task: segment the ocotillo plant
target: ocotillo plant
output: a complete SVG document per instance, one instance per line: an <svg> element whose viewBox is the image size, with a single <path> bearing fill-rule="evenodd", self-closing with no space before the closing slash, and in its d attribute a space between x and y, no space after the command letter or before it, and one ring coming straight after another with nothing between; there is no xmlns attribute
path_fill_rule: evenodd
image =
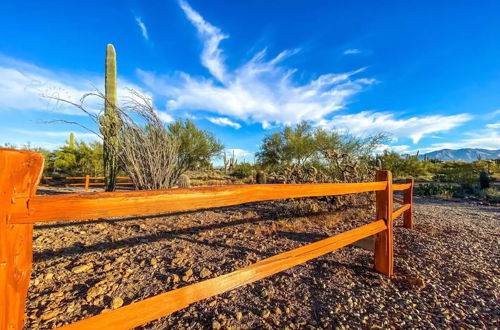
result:
<svg viewBox="0 0 500 330"><path fill-rule="evenodd" d="M103 137L103 148L105 187L106 191L113 191L115 187L117 171L117 161L118 135L120 128L120 120L117 108L116 77L117 73L116 64L116 55L114 47L112 44L108 44L106 50L105 73L105 109L104 114L100 119L100 130Z"/></svg>

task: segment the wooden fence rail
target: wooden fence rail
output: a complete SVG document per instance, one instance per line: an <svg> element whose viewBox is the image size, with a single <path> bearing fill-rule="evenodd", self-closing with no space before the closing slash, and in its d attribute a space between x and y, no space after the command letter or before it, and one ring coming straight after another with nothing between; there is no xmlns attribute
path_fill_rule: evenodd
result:
<svg viewBox="0 0 500 330"><path fill-rule="evenodd" d="M102 193L81 193L51 196L35 196L43 165L43 157L36 153L11 149L0 149L0 329L22 329L25 317L24 312L32 261L32 238L33 224L39 222L88 220L100 218L159 214L177 211L197 210L206 208L228 206L251 202L290 198L336 195L369 192L376 192L376 217L374 222L274 256L228 274L176 289L63 327L67 329L96 329L100 328L129 329L146 323L184 308L193 303L222 293L277 273L375 234L374 259L375 270L389 276L393 274L393 220L403 213L405 227L413 228L412 207L413 180L409 178L405 184L392 184L391 172L378 170L375 182L347 184L299 184L239 185L156 191L141 191ZM399 210L393 211L393 191L403 191L403 205Z"/></svg>
<svg viewBox="0 0 500 330"><path fill-rule="evenodd" d="M70 186L68 187L77 186L83 186L85 191L88 191L90 186L103 186L106 184L103 182L94 182L98 180L104 181L104 176L97 176L95 177L88 175L85 176L65 177L41 177L41 181L40 186ZM117 181L116 184L118 186L133 186L133 182L130 182L130 177L126 176L117 176L116 179L119 180L126 180L126 182L121 182ZM76 180L83 180L83 182L73 182ZM56 181L56 183L50 182L48 181ZM65 181L62 183L59 181Z"/></svg>

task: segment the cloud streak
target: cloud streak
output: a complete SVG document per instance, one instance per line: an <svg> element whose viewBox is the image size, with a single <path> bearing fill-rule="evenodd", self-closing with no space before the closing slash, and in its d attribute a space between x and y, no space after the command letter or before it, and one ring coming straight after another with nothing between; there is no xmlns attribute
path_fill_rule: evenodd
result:
<svg viewBox="0 0 500 330"><path fill-rule="evenodd" d="M135 20L141 31L143 37L147 42L149 39L148 32L147 28L143 22L141 18L142 17L137 16L136 15Z"/></svg>
<svg viewBox="0 0 500 330"><path fill-rule="evenodd" d="M344 55L352 55L361 53L362 52L358 49L348 49L343 52Z"/></svg>
<svg viewBox="0 0 500 330"><path fill-rule="evenodd" d="M0 54L0 110L42 111L67 115L84 116L83 112L73 106L64 103L51 100L50 97L62 99L76 103L80 102L81 97L87 93L94 92L98 89L104 91L104 81L103 77L89 75L85 76L69 74L64 72L56 72L44 69L38 66ZM123 79L118 79L118 87L117 92L119 103L131 97L130 89L146 94L139 86ZM90 97L85 100L85 107L92 112L97 113L103 108L103 100L98 97Z"/></svg>
<svg viewBox="0 0 500 330"><path fill-rule="evenodd" d="M436 115L421 117L413 117L406 119L397 119L393 113L364 111L356 114L338 115L328 120L322 120L317 124L323 127L345 131L356 134L371 134L379 132L386 132L396 137L410 137L414 143L417 143L425 136L433 133L446 131L459 126L473 118L468 114L461 114L446 116Z"/></svg>
<svg viewBox="0 0 500 330"><path fill-rule="evenodd" d="M218 117L216 118L212 117L208 117L207 120L214 124L221 126L227 126L232 127L236 129L240 129L241 128L241 124L232 121L228 118L224 117Z"/></svg>

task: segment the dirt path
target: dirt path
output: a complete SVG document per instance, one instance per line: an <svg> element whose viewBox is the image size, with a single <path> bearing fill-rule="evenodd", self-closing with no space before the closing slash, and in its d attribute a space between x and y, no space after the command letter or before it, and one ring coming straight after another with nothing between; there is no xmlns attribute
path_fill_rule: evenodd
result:
<svg viewBox="0 0 500 330"><path fill-rule="evenodd" d="M387 327L406 328L443 327L490 328L499 326L500 258L500 209L496 207L417 198L415 212L416 230L410 231L401 227L401 219L396 223L395 276L389 279L372 271L373 253L354 247L347 247L266 279L197 304L144 326L149 329L178 328L278 328ZM105 309L112 308L235 270L277 253L288 250L370 221L373 215L351 210L340 213L291 218L287 215L285 202L271 202L175 215L168 217L36 226L34 237L34 264L27 306L27 328L51 328L94 315Z"/></svg>

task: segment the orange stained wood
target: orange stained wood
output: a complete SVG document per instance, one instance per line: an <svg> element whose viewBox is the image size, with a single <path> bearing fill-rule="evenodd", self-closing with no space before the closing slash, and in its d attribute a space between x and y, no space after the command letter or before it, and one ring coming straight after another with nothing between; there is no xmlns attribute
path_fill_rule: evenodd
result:
<svg viewBox="0 0 500 330"><path fill-rule="evenodd" d="M392 213L394 214L392 215L393 219L395 219L401 215L406 211L410 209L410 204L405 204L404 206Z"/></svg>
<svg viewBox="0 0 500 330"><path fill-rule="evenodd" d="M40 179L45 180L53 180L57 179L64 180L64 179L68 180L85 179L86 177L87 176L77 177L47 177L45 176ZM100 176L94 177L90 176L88 177L92 180L102 180L106 178L102 176ZM130 180L130 177L126 176L117 176L116 179L125 179Z"/></svg>
<svg viewBox="0 0 500 330"><path fill-rule="evenodd" d="M377 181L386 180L387 184L386 189L382 191L378 191L376 194L376 219L385 219L388 228L385 231L381 232L375 236L374 259L374 268L379 272L391 277L393 274L393 217L392 219L393 203L392 174L388 171L377 171L376 178Z"/></svg>
<svg viewBox="0 0 500 330"><path fill-rule="evenodd" d="M106 184L102 182L89 182L88 185L91 186L103 186ZM84 186L87 184L83 183L73 183L69 184L66 184L66 186ZM133 185L133 183L131 182L116 182L116 185L124 185L122 186L129 185Z"/></svg>
<svg viewBox="0 0 500 330"><path fill-rule="evenodd" d="M412 187L411 184L406 183L404 184L394 184L392 185L393 191L401 191L409 189Z"/></svg>
<svg viewBox="0 0 500 330"><path fill-rule="evenodd" d="M107 312L60 328L65 330L76 329L130 329L141 325L184 308L195 302L211 297L288 269L352 243L358 240L378 233L387 229L385 221L380 220L299 248L276 255L249 266L224 275L171 291L125 306L116 310Z"/></svg>
<svg viewBox="0 0 500 330"><path fill-rule="evenodd" d="M9 220L16 209L26 208L26 204L29 198L35 194L37 185L41 175L44 160L41 155L33 152L10 149L0 148L0 329L22 329L25 317L25 304L28 288L32 264L32 240L33 224L9 224Z"/></svg>
<svg viewBox="0 0 500 330"><path fill-rule="evenodd" d="M371 182L369 183L308 184L233 185L213 187L201 187L186 189L176 189L152 191L137 191L84 193L46 196L31 197L26 208L17 210L10 220L10 223L28 223L85 220L115 217L159 214L173 212L236 205L251 202L290 198L337 195L385 190L388 182Z"/></svg>
<svg viewBox="0 0 500 330"><path fill-rule="evenodd" d="M405 228L412 229L414 228L413 217L413 196L414 180L413 178L409 178L405 181L412 187L409 189L404 191L404 195L403 197L404 203L409 205L410 207L403 215L403 223Z"/></svg>

